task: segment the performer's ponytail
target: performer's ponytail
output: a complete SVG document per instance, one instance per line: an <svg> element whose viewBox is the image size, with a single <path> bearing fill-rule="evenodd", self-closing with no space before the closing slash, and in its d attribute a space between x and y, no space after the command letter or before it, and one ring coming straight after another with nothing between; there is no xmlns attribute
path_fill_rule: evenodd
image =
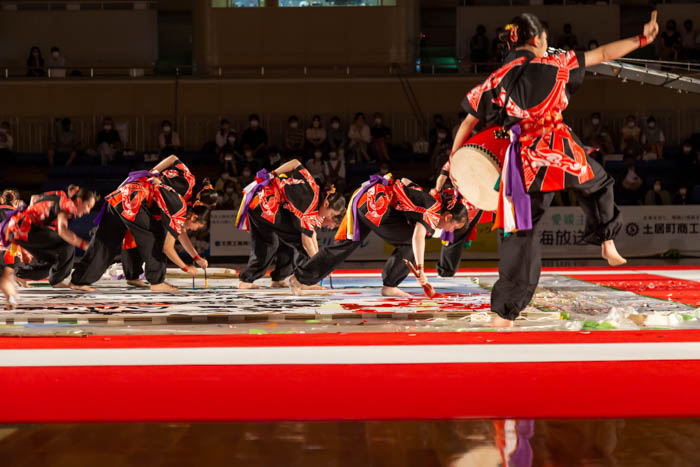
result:
<svg viewBox="0 0 700 467"><path fill-rule="evenodd" d="M505 31L499 34L499 40L507 44L509 49L513 49L525 45L533 38L540 35L546 28L539 18L533 14L529 13L524 13L512 19L510 23L505 26Z"/></svg>
<svg viewBox="0 0 700 467"><path fill-rule="evenodd" d="M334 187L327 193L326 200L328 203L328 208L333 211L338 211L338 213L335 217L336 222L340 223L345 215L347 207L347 203L345 197L340 193L336 191Z"/></svg>
<svg viewBox="0 0 700 467"><path fill-rule="evenodd" d="M218 192L213 188L209 178L204 178L202 182L203 187L199 192L196 197L195 205L202 204L211 207L215 206L217 202L218 198Z"/></svg>
<svg viewBox="0 0 700 467"><path fill-rule="evenodd" d="M455 222L460 223L467 220L468 214L466 206L456 197L449 195L447 197L443 196L441 211L441 215L442 214L448 213L452 215L452 218Z"/></svg>

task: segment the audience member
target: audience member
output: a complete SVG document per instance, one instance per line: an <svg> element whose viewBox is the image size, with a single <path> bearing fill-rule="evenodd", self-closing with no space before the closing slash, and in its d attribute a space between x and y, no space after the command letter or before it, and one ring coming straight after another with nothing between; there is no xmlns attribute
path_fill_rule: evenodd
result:
<svg viewBox="0 0 700 467"><path fill-rule="evenodd" d="M249 117L249 126L243 133L241 137L241 142L244 152L246 149L250 149L254 157L262 159L264 156L267 148L268 140L268 136L266 131L260 127L260 117L256 114L251 114Z"/></svg>
<svg viewBox="0 0 700 467"><path fill-rule="evenodd" d="M641 200L643 195L643 181L636 170L636 158L631 151L625 156L624 162L627 170L626 171L619 186L620 186L619 192L620 204L634 205L641 204Z"/></svg>
<svg viewBox="0 0 700 467"><path fill-rule="evenodd" d="M504 29L502 27L498 27L494 38L491 42L491 61L500 66L503 63L504 59L508 52L508 48L505 42L500 39L501 35L504 33Z"/></svg>
<svg viewBox="0 0 700 467"><path fill-rule="evenodd" d="M32 77L41 77L45 76L45 71L44 67L45 63L40 48L34 45L30 50L30 52L27 61L27 76Z"/></svg>
<svg viewBox="0 0 700 467"><path fill-rule="evenodd" d="M346 182L346 172L344 160L338 155L337 151L331 150L329 154L329 160L324 163L324 177L327 185L333 185L339 193L344 193L347 187Z"/></svg>
<svg viewBox="0 0 700 467"><path fill-rule="evenodd" d="M231 127L230 122L226 119L222 119L220 122L220 128L217 132L214 139L216 146L216 150L217 154L221 152L222 148L227 144L227 141Z"/></svg>
<svg viewBox="0 0 700 467"><path fill-rule="evenodd" d="M663 159L663 150L665 139L663 132L658 126L654 116L647 117L647 124L643 132L641 141L645 152L645 159Z"/></svg>
<svg viewBox="0 0 700 467"><path fill-rule="evenodd" d="M684 205L693 204L689 197L688 193L688 189L686 185L681 185L675 195L673 201L673 205Z"/></svg>
<svg viewBox="0 0 700 467"><path fill-rule="evenodd" d="M694 149L691 140L685 140L682 147L682 152L679 161L678 167L679 179L685 184L690 187L700 184L700 153Z"/></svg>
<svg viewBox="0 0 700 467"><path fill-rule="evenodd" d="M225 171L230 166L235 173L238 173L244 162L244 158L237 150L237 132L234 130L229 130L224 137L224 144L219 150L219 159ZM220 140L216 140L217 148ZM217 132L217 137L219 136L219 132Z"/></svg>
<svg viewBox="0 0 700 467"><path fill-rule="evenodd" d="M441 114L435 114L433 117L433 127L429 131L429 141L431 148L436 144L438 138L438 134L439 130L443 130L449 131L447 127Z"/></svg>
<svg viewBox="0 0 700 467"><path fill-rule="evenodd" d="M445 128L440 128L437 132L437 139L431 150L431 169L433 174L437 174L449 158L452 146L452 141L448 134L448 130Z"/></svg>
<svg viewBox="0 0 700 467"><path fill-rule="evenodd" d="M51 49L51 54L48 60L48 67L51 71L51 77L65 77L66 58L61 54L60 48L54 46Z"/></svg>
<svg viewBox="0 0 700 467"><path fill-rule="evenodd" d="M273 170L282 164L284 161L280 152L276 147L269 148L267 156L265 160L263 167L269 171Z"/></svg>
<svg viewBox="0 0 700 467"><path fill-rule="evenodd" d="M600 152L603 155L614 153L615 151L614 145L608 129L602 124L600 112L596 112L591 115L590 123L585 123L583 134L583 143L591 147L595 148L596 152Z"/></svg>
<svg viewBox="0 0 700 467"><path fill-rule="evenodd" d="M578 43L577 36L573 32L571 24L564 24L563 30L565 32L559 38L557 44L558 47L565 50L576 50L578 47Z"/></svg>
<svg viewBox="0 0 700 467"><path fill-rule="evenodd" d="M681 37L677 30L677 26L675 20L671 19L666 22L666 28L660 35L659 46L660 44L660 59L667 61L674 61L678 60L678 55L682 46Z"/></svg>
<svg viewBox="0 0 700 467"><path fill-rule="evenodd" d="M475 64L486 64L489 60L489 53L490 43L488 38L486 35L486 30L485 25L479 24L476 29L476 34L470 39L470 61Z"/></svg>
<svg viewBox="0 0 700 467"><path fill-rule="evenodd" d="M645 205L671 205L671 200L670 195L667 191L662 188L661 180L657 179L654 184L651 190L648 190L645 197Z"/></svg>
<svg viewBox="0 0 700 467"><path fill-rule="evenodd" d="M54 166L56 155L66 160L65 166L69 167L77 158L80 145L78 138L73 130L70 118L64 118L56 122L55 129L55 135L54 140L48 151L49 166Z"/></svg>
<svg viewBox="0 0 700 467"><path fill-rule="evenodd" d="M340 118L336 116L331 118L331 123L327 139L330 150L335 150L339 152L344 149L347 143L347 133L341 126Z"/></svg>
<svg viewBox="0 0 700 467"><path fill-rule="evenodd" d="M350 163L357 163L363 160L367 162L371 161L368 151L368 145L371 140L371 134L369 126L365 123L365 118L364 113L360 112L354 116L353 122L348 131L348 137L349 141L348 146Z"/></svg>
<svg viewBox="0 0 700 467"><path fill-rule="evenodd" d="M230 179L224 183L222 201L220 205L220 209L231 210L236 210L240 205L242 198L238 185L234 180Z"/></svg>
<svg viewBox="0 0 700 467"><path fill-rule="evenodd" d="M0 160L5 164L14 161L13 151L14 147L14 140L10 132L10 127L9 122L5 121L0 123Z"/></svg>
<svg viewBox="0 0 700 467"><path fill-rule="evenodd" d="M235 173L233 173L230 169L222 172L219 177L216 181L214 185L214 189L218 192L223 194L225 186L227 182L232 181L235 183L239 183Z"/></svg>
<svg viewBox="0 0 700 467"><path fill-rule="evenodd" d="M683 29L681 33L681 44L682 48L681 53L681 58L685 60L692 60L698 58L698 42L700 39L700 33L694 29L692 19L686 19L683 24Z"/></svg>
<svg viewBox="0 0 700 467"><path fill-rule="evenodd" d="M253 176L261 169L263 168L264 158L258 158L254 157L254 152L250 149L245 149L242 164L240 164L239 174L242 174L246 167L252 172Z"/></svg>
<svg viewBox="0 0 700 467"><path fill-rule="evenodd" d="M637 125L636 119L634 115L630 115L626 117L625 124L621 130L620 147L620 152L625 153L630 150L636 153L641 152L641 130Z"/></svg>
<svg viewBox="0 0 700 467"><path fill-rule="evenodd" d="M593 39L591 39L588 44L587 49L588 50L594 50L598 48L599 46L599 44L597 40Z"/></svg>
<svg viewBox="0 0 700 467"><path fill-rule="evenodd" d="M380 162L391 162L388 150L392 135L391 128L385 125L381 113L374 113L374 123L371 129L372 144L374 152Z"/></svg>
<svg viewBox="0 0 700 467"><path fill-rule="evenodd" d="M458 114L458 121L454 126L451 133L452 141L455 137L457 132L463 121L467 116L467 112L461 110Z"/></svg>
<svg viewBox="0 0 700 467"><path fill-rule="evenodd" d="M116 158L122 148L122 142L118 131L114 127L113 120L109 117L105 117L103 120L103 129L97 133L96 144L97 155L102 166L106 166Z"/></svg>
<svg viewBox="0 0 700 467"><path fill-rule="evenodd" d="M172 123L168 120L164 120L161 125L161 132L159 136L159 141L160 155L161 159L174 154L180 155L182 151L182 146L180 142L179 135L172 128Z"/></svg>
<svg viewBox="0 0 700 467"><path fill-rule="evenodd" d="M316 149L313 154L313 158L308 160L305 165L310 174L311 174L320 186L323 186L325 181L324 172L324 163L322 159L323 154L320 149Z"/></svg>
<svg viewBox="0 0 700 467"><path fill-rule="evenodd" d="M312 126L306 129L305 136L309 152L319 149L323 151L325 149L327 138L327 131L322 125L321 119L319 115L314 115L312 118Z"/></svg>
<svg viewBox="0 0 700 467"><path fill-rule="evenodd" d="M293 158L301 157L304 153L305 140L304 131L299 126L299 120L297 116L293 115L288 118L288 126L284 135L284 149L286 157Z"/></svg>
<svg viewBox="0 0 700 467"><path fill-rule="evenodd" d="M257 170L255 171L250 165L246 165L241 169L241 174L239 178L240 185L244 188L254 181L255 174Z"/></svg>

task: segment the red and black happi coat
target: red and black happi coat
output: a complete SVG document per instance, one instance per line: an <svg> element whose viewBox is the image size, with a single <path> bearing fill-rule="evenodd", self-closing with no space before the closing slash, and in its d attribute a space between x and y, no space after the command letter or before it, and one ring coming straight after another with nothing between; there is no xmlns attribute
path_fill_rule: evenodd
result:
<svg viewBox="0 0 700 467"><path fill-rule="evenodd" d="M308 236L312 236L317 228L321 227L322 221L319 215L319 209L325 196L311 174L303 167L273 178L268 185L261 188L250 203L249 211L254 212L269 223L277 226L282 222L290 222L290 217L294 229ZM280 207L293 215L283 217ZM285 230L289 230L289 226L285 226Z"/></svg>
<svg viewBox="0 0 700 467"><path fill-rule="evenodd" d="M177 193L175 189L165 184L155 185L145 178L123 185L106 197L105 201L111 205L121 217L130 222L138 222L137 218L141 212L160 221L164 228L175 237L181 233L186 219L187 205L183 197Z"/></svg>
<svg viewBox="0 0 700 467"><path fill-rule="evenodd" d="M196 182L195 176L191 172L187 166L178 159L175 164L169 168L164 170L160 173L160 179L162 184L172 187L187 203L192 198L193 192Z"/></svg>
<svg viewBox="0 0 700 467"><path fill-rule="evenodd" d="M57 220L58 216L61 212L66 213L69 219L77 215L77 210L74 203L64 191L55 191L42 194L28 207L24 211L14 214L9 221L5 233L6 238L10 241L27 241L30 230L34 226L40 226L49 228L55 230L57 227Z"/></svg>
<svg viewBox="0 0 700 467"><path fill-rule="evenodd" d="M593 178L593 172L586 161L586 154L580 141L563 121L562 113L568 105L571 93L583 82L585 71L585 57L583 53L570 51L537 58L530 51L516 50L509 54L504 65L488 77L484 83L472 89L465 98L462 104L465 110L487 126L498 124L509 128L519 122L522 130L520 141L525 187L529 192L544 191L554 191L564 189L576 182L583 183ZM506 105L505 101L508 91L512 91ZM519 78L519 68L526 66Z"/></svg>

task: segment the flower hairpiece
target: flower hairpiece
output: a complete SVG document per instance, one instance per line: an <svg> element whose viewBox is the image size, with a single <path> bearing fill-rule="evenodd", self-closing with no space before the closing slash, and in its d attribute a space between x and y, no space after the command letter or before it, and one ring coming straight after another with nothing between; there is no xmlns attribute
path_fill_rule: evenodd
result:
<svg viewBox="0 0 700 467"><path fill-rule="evenodd" d="M510 42L515 43L517 43L518 39L518 26L513 24L507 24L505 29L510 32L509 37Z"/></svg>

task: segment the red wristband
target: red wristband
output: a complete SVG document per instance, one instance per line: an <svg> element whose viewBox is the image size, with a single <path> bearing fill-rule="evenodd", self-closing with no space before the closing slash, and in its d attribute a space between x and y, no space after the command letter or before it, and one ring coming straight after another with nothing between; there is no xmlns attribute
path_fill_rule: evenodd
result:
<svg viewBox="0 0 700 467"><path fill-rule="evenodd" d="M194 262L195 261L200 260L202 259L200 255L195 255L197 256L193 257Z"/></svg>
<svg viewBox="0 0 700 467"><path fill-rule="evenodd" d="M87 243L86 241L81 239L81 241L79 247L80 249L85 251L87 248Z"/></svg>
<svg viewBox="0 0 700 467"><path fill-rule="evenodd" d="M186 273L188 272L189 268L188 266L183 267L185 268L181 268L182 271Z"/></svg>
<svg viewBox="0 0 700 467"><path fill-rule="evenodd" d="M638 36L639 42L639 48L642 48L648 45L648 41L645 35L641 34Z"/></svg>

